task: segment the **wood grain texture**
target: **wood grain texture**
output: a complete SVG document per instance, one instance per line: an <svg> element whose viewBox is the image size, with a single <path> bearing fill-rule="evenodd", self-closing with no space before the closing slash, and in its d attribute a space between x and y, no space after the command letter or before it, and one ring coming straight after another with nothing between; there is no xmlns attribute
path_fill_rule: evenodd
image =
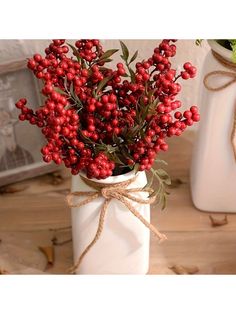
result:
<svg viewBox="0 0 236 314"><path fill-rule="evenodd" d="M172 178L173 187L169 189L171 193L168 200L167 207L164 211L153 207L151 213L152 223L168 236L168 240L160 244L151 235L150 266L149 274L175 274L171 268L176 266L196 267L200 270L196 274L236 274L236 214L227 214L228 224L223 226L212 228L208 213L199 211L193 206L190 195L189 180L189 169L194 137L193 133L186 133L185 135L170 142L170 151L159 157L166 160L169 164L167 169ZM55 246L55 263L53 267L45 270L46 264L45 258L37 247L51 245L53 237L57 237L58 241L65 241L71 238L71 229L55 231L51 230L70 226L70 211L65 201L65 196L70 190L70 173L65 169L61 173L63 178L56 186L51 174L46 175L12 185L19 192L13 193L0 194L0 240L0 268L6 269L12 273L43 273L66 274L67 269L72 265L72 244L69 240L65 245ZM220 219L224 219L224 214L210 214L214 217Z"/></svg>

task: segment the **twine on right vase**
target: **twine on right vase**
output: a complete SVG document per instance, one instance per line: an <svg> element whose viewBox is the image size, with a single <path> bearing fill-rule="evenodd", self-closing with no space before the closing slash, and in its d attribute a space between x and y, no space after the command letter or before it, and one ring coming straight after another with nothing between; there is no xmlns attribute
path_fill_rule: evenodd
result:
<svg viewBox="0 0 236 314"><path fill-rule="evenodd" d="M225 59L220 55L214 51L212 50L213 55L217 60L220 63L224 66L230 69L232 71L226 71L218 70L207 73L204 78L203 82L205 87L210 91L221 91L225 89L231 85L236 83L236 64L229 61ZM231 142L233 150L235 160L236 162L236 103L235 103L233 115L233 124L231 134ZM216 86L215 85L210 83L210 78L214 77L212 76L218 76L222 77L222 76L230 78L230 80L222 85Z"/></svg>

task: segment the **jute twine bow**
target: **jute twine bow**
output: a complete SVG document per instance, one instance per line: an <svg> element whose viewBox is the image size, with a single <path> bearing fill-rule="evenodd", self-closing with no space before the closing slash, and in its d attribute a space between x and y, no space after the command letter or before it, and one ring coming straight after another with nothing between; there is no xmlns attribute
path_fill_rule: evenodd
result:
<svg viewBox="0 0 236 314"><path fill-rule="evenodd" d="M228 68L234 71L234 72L229 71L225 71L219 70L213 71L206 74L203 81L206 88L211 91L220 91L235 83L236 81L236 64L226 60L216 52L212 51L213 56L223 65ZM220 77L224 76L232 79L222 85L217 87L210 84L210 83L209 79L214 76L220 76Z"/></svg>
<svg viewBox="0 0 236 314"><path fill-rule="evenodd" d="M95 189L96 191L75 192L68 194L67 199L68 203L71 208L80 207L89 203L95 199L102 196L104 198L104 202L102 207L100 213L97 231L94 238L81 254L78 260L73 267L72 266L69 270L70 273L74 273L79 267L83 259L88 252L95 244L99 239L102 233L104 227L105 217L108 207L112 199L118 200L126 206L128 210L146 226L154 235L160 239L160 241L167 239L165 235L161 233L151 224L131 205L130 201L133 201L139 204L150 204L154 203L156 199L156 195L153 195L154 191L151 187L126 189L130 184L136 180L136 177L130 179L119 183L111 184L103 184L95 182L81 176L81 179L89 186ZM139 192L149 192L149 198L145 199L139 198L132 195L132 193L136 193ZM87 198L79 202L73 202L74 197L78 197L83 196Z"/></svg>
<svg viewBox="0 0 236 314"><path fill-rule="evenodd" d="M225 89L229 86L235 83L236 83L236 64L226 60L220 55L214 51L212 49L212 53L215 58L223 65L228 68L234 71L235 72L229 71L225 71L219 70L210 72L206 74L203 81L204 85L208 90L216 92L216 91L220 91ZM235 162L236 160L236 106L235 104L233 125L231 135L231 142L234 154ZM221 76L227 77L232 79L229 81L219 86L217 86L211 85L209 79L214 76L218 76L223 77Z"/></svg>

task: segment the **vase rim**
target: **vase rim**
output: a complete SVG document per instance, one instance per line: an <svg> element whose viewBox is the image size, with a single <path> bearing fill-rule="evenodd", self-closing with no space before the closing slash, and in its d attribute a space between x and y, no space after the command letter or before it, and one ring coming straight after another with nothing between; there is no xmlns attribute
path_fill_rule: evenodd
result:
<svg viewBox="0 0 236 314"><path fill-rule="evenodd" d="M211 49L220 55L225 59L228 61L232 62L232 51L226 48L221 45L215 40L207 40L208 44L210 45Z"/></svg>
<svg viewBox="0 0 236 314"><path fill-rule="evenodd" d="M105 179L98 179L100 180L93 178L88 180L90 180L94 182L108 184L118 183L129 180L137 175L136 171L134 169L124 174L119 175L115 176L111 176ZM88 179L85 172L80 172L79 175Z"/></svg>

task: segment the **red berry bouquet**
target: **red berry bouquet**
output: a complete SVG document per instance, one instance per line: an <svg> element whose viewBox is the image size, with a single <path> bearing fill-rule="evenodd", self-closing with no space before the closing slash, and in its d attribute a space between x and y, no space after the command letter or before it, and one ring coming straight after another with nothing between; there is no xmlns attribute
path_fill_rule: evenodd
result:
<svg viewBox="0 0 236 314"><path fill-rule="evenodd" d="M82 171L86 173L88 178L104 179L110 176L122 174L134 169L142 171L151 169L158 176L161 183L161 174L152 169L158 152L168 150L167 138L173 136L180 136L186 128L199 120L198 108L194 106L182 113L178 110L181 106L181 102L175 99L181 89L179 78L185 79L193 78L196 74L196 68L188 62L183 65L183 70L179 73L171 67L171 58L175 56L176 52L175 40L163 40L154 50L153 54L149 59L138 62L132 68L132 63L137 59L138 51L131 57L125 43L121 42L122 62L118 63L115 69L110 68L106 65L111 61L110 57L119 50L114 48L105 52L99 40L79 40L75 42L75 47L62 40L53 40L51 44L46 48L44 57L39 54L35 54L32 59L28 59L28 67L43 84L42 93L45 97L45 103L35 111L26 106L26 99L20 99L15 106L22 111L18 118L23 121L27 120L41 129L47 143L41 150L45 162L53 161L57 164L64 163L66 167L71 169L71 174L76 175ZM70 56L70 48L74 56Z"/></svg>

